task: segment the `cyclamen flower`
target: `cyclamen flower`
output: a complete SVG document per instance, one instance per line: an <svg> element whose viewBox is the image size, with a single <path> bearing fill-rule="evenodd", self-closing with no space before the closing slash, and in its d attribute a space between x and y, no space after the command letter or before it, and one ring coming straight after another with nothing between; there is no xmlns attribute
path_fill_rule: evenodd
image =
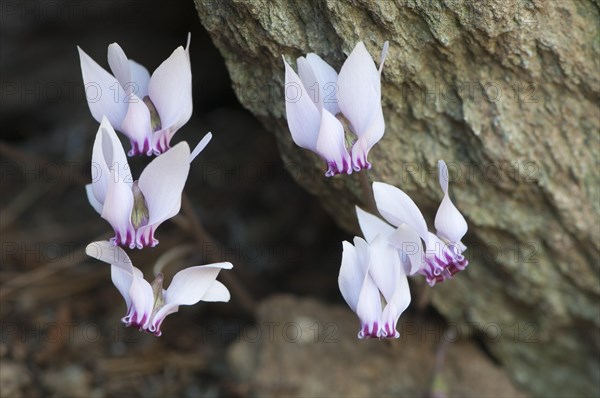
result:
<svg viewBox="0 0 600 398"><path fill-rule="evenodd" d="M175 132L190 119L193 107L192 100L191 69L189 57L190 34L185 49L179 46L154 72L151 76L145 67L127 58L121 47L116 42L108 46L108 61L114 76L110 74L78 47L82 72L89 108L94 118L99 122L105 115L115 129L125 134L129 139L132 147L128 154L132 156L143 154L156 155L166 152L170 147L170 142Z"/></svg>
<svg viewBox="0 0 600 398"><path fill-rule="evenodd" d="M353 245L346 241L343 242L342 264L340 270L338 281L340 290L346 302L359 317L361 325L358 334L358 339L369 338L397 338L401 335L396 331L396 325L400 316L410 303L411 298L406 274L395 248L388 244L383 235L378 235L372 242L368 243L361 238L355 236ZM385 299L386 304L382 311L381 296Z"/></svg>
<svg viewBox="0 0 600 398"><path fill-rule="evenodd" d="M297 59L298 75L284 59L285 69L285 88L287 121L293 140L298 146L312 151L325 160L328 168L325 175L329 177L341 173L351 174L353 169L357 171L372 168L367 159L368 152L383 137L385 126L381 104L381 86L380 77L388 47L388 42L384 43L378 70L363 43L359 42L343 65L338 76L335 70L316 54L310 53ZM347 119L350 129L357 138L349 153L346 147L344 129L343 125L337 117Z"/></svg>
<svg viewBox="0 0 600 398"><path fill-rule="evenodd" d="M157 336L162 334L160 327L166 316L178 311L180 305L193 305L200 301L211 302L229 302L230 294L227 288L216 279L221 269L233 269L232 264L227 262L198 266L189 267L176 273L167 289L163 289L163 275L159 272L151 284L144 279L142 271L133 265L130 259L122 249L113 245L107 241L100 241L89 244L86 248L86 254L111 265L111 279L125 300L127 308L127 315L121 319L128 326L135 326L141 331L147 331Z"/></svg>
<svg viewBox="0 0 600 398"><path fill-rule="evenodd" d="M203 150L213 136L209 133L202 139L191 154L187 143L181 142L162 155L152 160L145 168L137 181L133 181L122 145L107 118L103 118L94 143L92 158L92 170L93 182L87 185L86 189L89 202L100 215L112 225L116 236L110 240L113 244L140 248L158 245L158 240L154 238L154 234L159 225L179 212L181 205L181 196L189 171L191 161Z"/></svg>
<svg viewBox="0 0 600 398"><path fill-rule="evenodd" d="M373 182L374 195L377 207L380 213L394 228L381 219L357 208L357 214L360 226L366 240L370 242L379 235L386 236L389 243L398 249L401 260L408 264L406 269L409 275L417 273L424 275L429 285L433 286L437 283L451 278L456 273L465 269L468 265L468 261L462 254L467 248L461 241L468 229L467 222L448 196L448 170L445 162L441 159L438 163L439 175L439 182L444 195L435 218L436 234L429 232L424 217L416 205L405 192L391 185L380 182ZM421 242L425 242L425 251Z"/></svg>

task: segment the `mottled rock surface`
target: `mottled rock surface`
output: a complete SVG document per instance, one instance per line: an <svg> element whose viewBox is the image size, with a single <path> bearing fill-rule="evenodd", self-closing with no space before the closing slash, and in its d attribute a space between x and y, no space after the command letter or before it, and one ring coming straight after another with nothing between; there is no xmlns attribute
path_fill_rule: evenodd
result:
<svg viewBox="0 0 600 398"><path fill-rule="evenodd" d="M600 201L598 160L600 119L598 103L600 87L599 1L516 1L508 0L462 1L270 1L262 0L223 2L195 0L201 20L224 57L238 98L278 139L282 157L297 180L321 199L325 207L349 230L357 230L352 208L360 197L357 176L324 179L324 165L311 154L292 144L285 120L282 53L289 60L314 51L338 69L357 42L362 39L377 60L383 41L390 40L390 52L383 72L382 91L387 134L371 153L369 178L401 186L421 207L431 222L441 195L434 169L437 159L444 158L449 165L452 179L452 195L471 226L466 239L471 266L463 275L434 289L431 297L436 308L450 321L476 323L482 331L490 322L500 325L503 335L513 335L487 347L517 382L536 395L596 395L600 379L599 298Z"/></svg>

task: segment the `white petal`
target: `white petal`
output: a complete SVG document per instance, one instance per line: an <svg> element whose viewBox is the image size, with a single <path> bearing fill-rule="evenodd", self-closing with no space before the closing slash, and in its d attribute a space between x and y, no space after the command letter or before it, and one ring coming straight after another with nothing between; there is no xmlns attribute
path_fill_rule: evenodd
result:
<svg viewBox="0 0 600 398"><path fill-rule="evenodd" d="M447 166L443 160L438 160L439 178L439 182L444 194L444 196L436 214L435 221L435 225L438 235L452 243L460 242L462 238L466 233L468 229L467 222L451 200L448 193L448 184L449 176Z"/></svg>
<svg viewBox="0 0 600 398"><path fill-rule="evenodd" d="M366 49L363 43L359 42L341 68L338 78L338 86L339 90L338 95L339 107L346 118L350 121L353 132L359 137L365 135L368 131L370 126L374 121L377 114L381 107L381 98L380 77L379 73L371 56Z"/></svg>
<svg viewBox="0 0 600 398"><path fill-rule="evenodd" d="M121 126L121 131L130 139L132 147L128 155L132 156L142 154L151 154L151 149L152 135L153 131L151 125L151 116L147 106L140 98L133 94L132 96L127 114Z"/></svg>
<svg viewBox="0 0 600 398"><path fill-rule="evenodd" d="M219 281L215 280L208 290L204 294L201 299L201 301L208 302L228 302L230 299L230 293L226 286Z"/></svg>
<svg viewBox="0 0 600 398"><path fill-rule="evenodd" d="M89 244L86 248L86 254L101 261L112 265L111 270L111 277L113 282L125 300L128 309L131 303L129 291L134 274L134 267L130 259L123 249L107 241L97 241Z"/></svg>
<svg viewBox="0 0 600 398"><path fill-rule="evenodd" d="M191 36L191 32L188 32L187 41L185 51L188 58L188 60L190 56L190 52Z"/></svg>
<svg viewBox="0 0 600 398"><path fill-rule="evenodd" d="M92 183L85 185L86 193L88 200L94 209L100 214L102 213L103 203L99 202L94 193L93 190Z"/></svg>
<svg viewBox="0 0 600 398"><path fill-rule="evenodd" d="M114 168L119 176L130 186L132 182L128 163L122 146L113 128L107 118L103 117L95 138L92 155L92 191L97 203L104 204L109 182L111 178L110 173L110 169Z"/></svg>
<svg viewBox="0 0 600 398"><path fill-rule="evenodd" d="M96 241L88 244L85 250L87 255L94 258L109 264L117 266L123 269L129 273L133 273L132 266L133 268L132 262L124 250L119 247L114 245L108 241Z"/></svg>
<svg viewBox="0 0 600 398"><path fill-rule="evenodd" d="M342 259L338 279L338 283L340 291L344 299L351 309L356 312L360 292L365 276L363 267L359 264L359 260L356 248L350 243L346 241L342 242L343 248Z"/></svg>
<svg viewBox="0 0 600 398"><path fill-rule="evenodd" d="M104 203L108 186L108 181L110 177L110 171L105 159L103 148L103 139L105 135L103 132L103 128L105 117L97 133L95 138L92 152L91 175L92 177L91 190L96 202L103 206ZM90 202L96 209L91 199Z"/></svg>
<svg viewBox="0 0 600 398"><path fill-rule="evenodd" d="M405 272L411 275L419 271L423 264L424 258L423 247L421 239L417 232L406 224L402 224L389 236L389 243L395 247L396 249L401 251L401 255L403 259L407 259L404 262L409 264Z"/></svg>
<svg viewBox="0 0 600 398"><path fill-rule="evenodd" d="M105 115L113 126L120 126L127 112L128 105L125 100L127 96L115 77L111 75L99 65L80 48L78 47L83 80L88 105L93 116L99 123Z"/></svg>
<svg viewBox="0 0 600 398"><path fill-rule="evenodd" d="M396 327L399 318L409 305L411 301L411 296L408 282L406 274L402 272L396 277L396 284L394 293L391 299L387 303L383 311L381 318L383 335L386 337L399 337L399 333L397 332Z"/></svg>
<svg viewBox="0 0 600 398"><path fill-rule="evenodd" d="M401 271L400 269L401 265L396 250L388 244L386 237L378 235L369 246L370 262L369 272L375 283L388 303L394 294L397 278Z"/></svg>
<svg viewBox="0 0 600 398"><path fill-rule="evenodd" d="M189 147L186 142L181 142L165 153L153 159L143 171L139 179L138 184L139 188L143 194L149 211L149 225L160 223L176 215L180 211L181 198L182 192L189 172L190 162L190 154Z"/></svg>
<svg viewBox="0 0 600 398"><path fill-rule="evenodd" d="M131 72L131 81L136 84L133 87L133 94L143 99L146 96L148 96L148 87L150 78L150 74L148 70L142 65L132 60L129 60L129 64Z"/></svg>
<svg viewBox="0 0 600 398"><path fill-rule="evenodd" d="M373 146L379 142L383 136L385 131L385 124L381 107L378 107L375 111L372 121L365 133L360 136L351 149L353 166L355 170L369 169L371 166L368 160L368 155Z"/></svg>
<svg viewBox="0 0 600 398"><path fill-rule="evenodd" d="M379 70L379 74L381 74L388 52L389 48L389 42L387 41L385 41L383 45L381 54L380 59L379 67L378 72Z"/></svg>
<svg viewBox="0 0 600 398"><path fill-rule="evenodd" d="M428 238L428 232L426 223L422 214L416 205L405 192L391 185L380 182L373 182L373 191L376 204L379 211L384 218L393 225L397 227L405 223L416 231L425 242Z"/></svg>
<svg viewBox="0 0 600 398"><path fill-rule="evenodd" d="M150 75L146 68L133 60L129 60L120 46L116 43L112 43L108 48L108 61L114 75L122 87L126 95L124 101L128 104L135 101L134 95L140 99L148 95L148 87Z"/></svg>
<svg viewBox="0 0 600 398"><path fill-rule="evenodd" d="M356 211L359 224L364 237L366 241L370 243L374 240L377 235L381 235L385 237L389 237L394 231L394 228L378 217L365 211L361 209L357 206Z"/></svg>
<svg viewBox="0 0 600 398"><path fill-rule="evenodd" d="M343 126L338 119L324 108L321 113L321 121L316 148L316 152L327 162L329 169L325 175L330 176L340 173L351 173L352 169L350 164L351 160L345 145L345 139Z"/></svg>
<svg viewBox="0 0 600 398"><path fill-rule="evenodd" d="M160 117L162 128L169 128L172 130L176 130L188 121L192 113L192 79L190 62L185 50L180 46L172 53L170 57L159 66L152 75L149 82L148 89L149 96L157 110Z"/></svg>
<svg viewBox="0 0 600 398"><path fill-rule="evenodd" d="M114 245L107 241L100 241L89 244L86 248L86 254L111 265L111 279L125 300L130 314L135 313L138 315L138 322L145 318L145 322L147 322L152 311L154 300L152 288L148 282L143 279L142 272L132 264L132 262L123 249Z"/></svg>
<svg viewBox="0 0 600 398"><path fill-rule="evenodd" d="M196 146L192 152L190 156L190 163L201 153L208 144L212 138L212 133L210 132L206 134Z"/></svg>
<svg viewBox="0 0 600 398"><path fill-rule="evenodd" d="M110 173L111 177L108 183L107 191L101 216L111 224L115 232L115 240L116 244L127 245L131 246L135 238L135 231L131 222L131 217L134 199L132 191L130 187L119 175L116 168L111 168Z"/></svg>
<svg viewBox="0 0 600 398"><path fill-rule="evenodd" d="M343 245L342 265L338 279L339 286L343 297L350 307L357 315L361 322L361 329L359 333L359 338L365 337L364 328L368 328L368 334L372 334L372 328L376 327L375 335L379 336L379 322L381 314L381 306L380 293L372 278L369 274L370 260L370 253L368 244L362 238L354 237L354 246L344 240Z"/></svg>
<svg viewBox="0 0 600 398"><path fill-rule="evenodd" d="M132 83L131 69L130 68L129 61L122 48L117 43L113 43L108 46L108 63L115 77L126 92L127 94L131 93Z"/></svg>
<svg viewBox="0 0 600 398"><path fill-rule="evenodd" d="M299 75L305 88L309 91L309 95L313 101L318 106L322 106L334 115L340 112L337 99L337 72L319 56L313 53L308 53L306 58L300 57L297 62Z"/></svg>
<svg viewBox="0 0 600 398"><path fill-rule="evenodd" d="M317 140L321 123L321 116L319 111L311 99L310 95L306 90L299 77L284 59L285 69L285 81L284 94L286 105L286 115L289 129L291 133L293 141L300 147L316 152L317 144Z"/></svg>
<svg viewBox="0 0 600 398"><path fill-rule="evenodd" d="M381 316L382 312L381 303L381 297L376 285L371 276L368 273L365 278L361 289L356 312L363 326L375 327L378 329L373 332L371 332L373 336L379 337L381 326ZM358 334L360 336L363 331Z"/></svg>
<svg viewBox="0 0 600 398"><path fill-rule="evenodd" d="M165 300L167 304L186 305L191 305L195 304L202 299L212 287L219 273L223 269L229 269L233 268L232 264L227 262L191 267L180 271L174 275L171 283L165 293ZM215 287L217 291L209 293L208 297L219 295L219 287Z"/></svg>

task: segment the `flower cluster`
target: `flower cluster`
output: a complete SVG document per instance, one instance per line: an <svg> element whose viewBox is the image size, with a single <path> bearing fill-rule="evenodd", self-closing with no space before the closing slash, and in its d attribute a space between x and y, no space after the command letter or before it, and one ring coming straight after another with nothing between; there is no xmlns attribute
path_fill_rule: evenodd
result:
<svg viewBox="0 0 600 398"><path fill-rule="evenodd" d="M170 148L170 142L173 136L192 116L192 97L191 68L189 54L191 35L188 35L187 48L179 47L152 74L143 66L136 62L127 58L121 47L115 42L108 47L108 62L113 75L109 73L78 47L83 78L89 107L93 117L100 123L105 116L114 128L127 136L131 143L130 156L145 154L149 156L164 153Z"/></svg>
<svg viewBox="0 0 600 398"><path fill-rule="evenodd" d="M86 186L87 197L93 208L112 226L115 236L109 240L91 243L85 250L88 255L111 265L112 281L126 301L127 315L121 320L128 326L134 326L160 337L161 324L166 316L177 311L180 305L191 305L201 301L229 301L229 291L216 278L221 269L232 269L232 263L221 263L190 267L175 274L168 289L162 289L163 275L159 271L151 284L144 279L142 271L135 267L121 246L139 249L156 246L158 242L154 235L158 226L179 213L183 189L189 174L190 164L213 138L211 133L206 134L192 151L185 141L171 147L171 139L177 130L189 120L192 113L191 70L189 56L190 36L186 48L180 47L150 75L145 67L127 58L119 45L113 42L108 49L108 61L114 76L108 73L79 48L82 73L86 91L93 87L96 91L94 98L87 94L88 104L92 115L100 124L93 146L92 157L92 182ZM148 163L137 180L133 180L124 149L116 133L115 128L127 136L132 144L128 155L159 155Z"/></svg>
<svg viewBox="0 0 600 398"><path fill-rule="evenodd" d="M310 53L297 59L298 73L294 71L284 59L285 69L285 89L287 121L293 140L298 146L312 151L324 159L328 168L326 173L328 177L338 174L372 168L367 158L370 149L383 137L385 126L381 104L381 87L380 78L388 47L388 42L384 43L378 69L363 43L359 42L343 65L338 75L334 69L316 54ZM340 119L348 122L350 130L357 138L348 153L344 128Z"/></svg>
<svg viewBox="0 0 600 398"><path fill-rule="evenodd" d="M358 316L361 322L358 338L373 337L381 338L400 337L395 328L397 321L410 302L410 294L406 276L418 274L423 275L430 286L449 279L458 272L465 269L468 263L462 253L466 248L461 240L467 231L467 223L448 196L448 169L441 159L438 163L439 173L439 180L444 196L436 214L435 220L436 234L430 232L419 208L405 192L391 185L380 182L373 183L373 190L378 211L386 221L357 207L356 211L361 230L366 239L354 238L354 246L347 242L343 242L342 264L339 275L339 286L344 299ZM382 312L381 303L381 295L385 299L386 305Z"/></svg>
<svg viewBox="0 0 600 398"><path fill-rule="evenodd" d="M216 279L221 269L230 269L234 266L230 263L226 262L207 265L190 267L175 273L167 290L163 289L163 274L159 272L152 283L148 283L144 278L141 270L134 266L124 250L106 241L100 241L89 244L86 248L86 254L111 265L111 279L125 300L127 308L127 315L121 319L128 326L134 326L141 330L150 332L157 336L161 335L161 325L167 315L177 312L180 305L193 305L200 301L211 302L227 302L231 298L228 289Z"/></svg>
<svg viewBox="0 0 600 398"><path fill-rule="evenodd" d="M355 237L353 243L343 242L342 261L338 281L343 298L360 319L359 338L397 338L396 325L401 314L408 306L411 300L407 276L422 274L430 286L447 280L467 266L468 262L462 254L466 248L461 240L467 231L467 223L448 196L448 169L441 159L438 163L440 185L444 195L435 218L436 233L430 232L421 211L405 192L391 185L381 182L373 182L373 193L377 208L383 219L356 207L357 216L364 238ZM385 124L381 102L381 74L388 49L388 42L384 43L378 69L363 43L359 42L343 64L339 74L318 55L311 53L297 59L298 74L285 60L285 93L287 122L293 140L298 146L312 151L324 159L327 165L326 177L372 168L367 158L370 149L384 136ZM356 138L347 150L344 122Z"/></svg>

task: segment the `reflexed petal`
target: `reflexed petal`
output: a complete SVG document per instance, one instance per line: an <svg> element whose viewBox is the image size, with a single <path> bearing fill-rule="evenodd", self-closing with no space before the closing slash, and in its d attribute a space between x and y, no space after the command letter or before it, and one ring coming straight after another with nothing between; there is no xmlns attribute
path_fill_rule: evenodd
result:
<svg viewBox="0 0 600 398"><path fill-rule="evenodd" d="M110 179L110 169L114 169L118 176L130 187L132 181L128 163L122 146L113 128L107 118L103 117L94 142L92 156L92 191L97 203L104 204ZM95 208L94 203L90 202Z"/></svg>
<svg viewBox="0 0 600 398"><path fill-rule="evenodd" d="M399 337L399 333L396 330L396 324L401 314L408 306L411 300L410 293L407 280L406 275L394 248L390 246L382 236L378 236L370 246L371 260L371 266L369 271L376 285L383 295L387 303L382 314L381 319L382 337Z"/></svg>
<svg viewBox="0 0 600 398"><path fill-rule="evenodd" d="M381 138L383 137L385 129L385 124L382 112L380 108L376 113L372 123L367 132L358 138L358 139L351 148L352 162L354 170L359 171L362 169L370 169L371 165L368 159L368 155L373 146L378 143Z"/></svg>
<svg viewBox="0 0 600 398"><path fill-rule="evenodd" d="M110 171L105 159L103 148L103 138L105 134L102 132L105 120L106 120L106 124L110 125L105 117L103 119L102 123L98 131L94 141L92 153L91 174L92 178L91 189L93 195L97 203L104 204L106 193L108 186L108 181L110 178ZM95 207L91 200L90 203Z"/></svg>
<svg viewBox="0 0 600 398"><path fill-rule="evenodd" d="M358 334L358 338L371 337L381 337L381 316L382 312L381 303L381 297L376 285L371 276L367 272L361 289L356 312L361 322L362 326Z"/></svg>
<svg viewBox="0 0 600 398"><path fill-rule="evenodd" d="M150 78L150 74L148 70L142 65L132 60L129 60L129 64L131 72L131 81L135 84L133 93L140 98L143 98L148 95L148 86Z"/></svg>
<svg viewBox="0 0 600 398"><path fill-rule="evenodd" d="M286 105L286 115L289 129L291 133L293 141L300 147L316 152L321 118L320 112L311 99L309 94L304 87L299 77L284 59L285 69L285 82L284 93Z"/></svg>
<svg viewBox="0 0 600 398"><path fill-rule="evenodd" d="M103 204L99 202L93 192L93 188L91 183L85 186L88 200L94 209L100 214L102 213Z"/></svg>
<svg viewBox="0 0 600 398"><path fill-rule="evenodd" d="M322 103L323 98L320 86L316 76L312 69L310 64L305 57L298 57L296 63L298 70L298 76L299 76L303 86L306 90L306 92L309 97L313 102L318 109L322 108L323 104Z"/></svg>
<svg viewBox="0 0 600 398"><path fill-rule="evenodd" d="M356 206L356 211L359 224L362 232L366 241L370 243L374 240L377 235L381 235L385 237L389 237L394 231L394 228L378 217L363 210Z"/></svg>
<svg viewBox="0 0 600 398"><path fill-rule="evenodd" d="M342 260L338 278L338 283L340 291L344 299L351 309L356 313L360 291L365 277L363 267L359 264L359 260L356 248L350 243L346 241L342 242L343 247Z"/></svg>
<svg viewBox="0 0 600 398"><path fill-rule="evenodd" d="M118 175L118 171L113 167L110 171L111 178L108 182L107 192L101 215L101 217L108 221L115 231L115 244L122 245L128 245L133 248L134 243L135 231L131 222L131 217L134 199L132 191L129 185Z"/></svg>
<svg viewBox="0 0 600 398"><path fill-rule="evenodd" d="M338 78L338 97L339 107L344 115L349 120L353 132L359 137L365 135L374 121L381 107L381 98L380 77L379 73L371 56L366 49L363 43L359 42L341 68Z"/></svg>
<svg viewBox="0 0 600 398"><path fill-rule="evenodd" d="M152 137L151 116L147 106L140 98L133 94L129 104L129 108L125 118L121 126L121 130L131 141L132 148L129 152L129 156L133 156L143 154L152 155L152 150L151 145Z"/></svg>
<svg viewBox="0 0 600 398"><path fill-rule="evenodd" d="M230 299L230 293L226 286L219 281L215 280L208 290L204 294L201 299L201 301L208 302L228 302Z"/></svg>
<svg viewBox="0 0 600 398"><path fill-rule="evenodd" d="M190 163L201 153L208 144L212 138L212 133L210 132L206 134L196 146L193 150L190 156Z"/></svg>
<svg viewBox="0 0 600 398"><path fill-rule="evenodd" d="M354 242L356 249L358 265L361 269L363 276L355 311L361 322L361 329L358 334L358 338L373 337L380 337L381 296L378 289L370 274L371 258L371 251L366 241L359 237L355 237Z"/></svg>
<svg viewBox="0 0 600 398"><path fill-rule="evenodd" d="M385 41L383 45L382 52L381 52L379 68L378 71L380 75L381 73L388 53L389 47L389 42L387 41Z"/></svg>
<svg viewBox="0 0 600 398"><path fill-rule="evenodd" d="M337 99L337 72L319 56L313 53L308 53L306 58L300 57L297 62L299 75L305 88L309 91L309 95L313 101L318 106L322 106L327 110L334 115L340 112Z"/></svg>
<svg viewBox="0 0 600 398"><path fill-rule="evenodd" d="M405 272L411 275L419 271L423 265L424 258L423 247L421 239L417 232L406 224L402 224L389 236L389 243L395 247L396 249L401 251L402 257L407 259L409 263L409 267L405 268Z"/></svg>
<svg viewBox="0 0 600 398"><path fill-rule="evenodd" d="M206 265L190 267L180 271L174 275L171 283L167 289L165 295L166 304L187 305L191 305L195 304L201 300L213 286L217 276L222 269L233 269L232 263L227 262ZM213 299L219 291L209 293L209 297L213 294ZM214 289L219 289L219 286Z"/></svg>
<svg viewBox="0 0 600 398"><path fill-rule="evenodd" d="M466 233L468 229L467 222L451 200L448 193L448 184L449 176L447 167L444 160L438 161L439 175L439 182L444 194L444 196L436 214L435 221L435 225L438 235L451 242L460 242L462 238Z"/></svg>
<svg viewBox="0 0 600 398"><path fill-rule="evenodd" d="M411 296L408 282L406 274L401 270L399 275L395 276L396 280L395 290L393 295L386 305L381 316L383 336L385 337L398 338L400 335L396 328L397 323L401 315L409 305L411 301Z"/></svg>
<svg viewBox="0 0 600 398"><path fill-rule="evenodd" d="M149 212L149 219L148 224L153 224L162 222L167 219L172 217L179 212L182 192L189 172L190 162L190 153L188 144L183 141L165 153L153 159L143 171L139 179L138 185L145 198Z"/></svg>
<svg viewBox="0 0 600 398"><path fill-rule="evenodd" d="M101 261L112 265L111 270L111 277L113 282L125 300L128 311L132 303L130 295L130 289L134 279L140 279L144 282L141 271L133 265L130 259L123 249L114 245L107 241L100 241L89 244L86 248L86 254ZM136 305L143 304L140 308L144 311L145 302L148 300L148 297L142 297L141 299L136 297ZM153 300L151 291L149 298ZM144 285L140 281L139 284Z"/></svg>
<svg viewBox="0 0 600 398"><path fill-rule="evenodd" d="M321 122L316 147L316 151L327 163L329 168L325 176L332 176L339 173L346 173L350 174L353 170L350 166L350 156L345 146L345 139L343 126L338 119L326 110L323 109L321 115Z"/></svg>
<svg viewBox="0 0 600 398"><path fill-rule="evenodd" d="M397 276L400 272L400 262L396 250L388 244L386 237L378 234L377 237L369 244L370 262L369 272L379 290L380 290L386 301L390 301L395 289Z"/></svg>
<svg viewBox="0 0 600 398"><path fill-rule="evenodd" d="M108 49L108 61L112 71L123 88L127 95L126 102L130 102L132 93L141 99L148 95L148 87L150 75L146 68L133 60L129 60L120 46L116 43L112 43Z"/></svg>
<svg viewBox="0 0 600 398"><path fill-rule="evenodd" d="M151 285L144 279L136 276L135 271L133 274L132 283L129 292L132 304L133 311L130 311L132 317L128 317L125 320L126 323L135 325L142 329L147 329L154 306L154 294Z"/></svg>
<svg viewBox="0 0 600 398"><path fill-rule="evenodd" d="M188 58L189 61L190 53L191 35L191 32L188 32L187 41L185 51Z"/></svg>
<svg viewBox="0 0 600 398"><path fill-rule="evenodd" d="M373 191L376 204L379 211L384 218L393 225L397 227L405 223L416 231L425 242L428 238L428 232L426 223L422 214L416 205L405 192L391 185L380 182L373 182Z"/></svg>
<svg viewBox="0 0 600 398"><path fill-rule="evenodd" d="M127 96L115 77L111 75L99 65L80 48L78 48L87 102L93 117L100 123L105 115L113 126L120 126L127 112L128 105L125 100Z"/></svg>
<svg viewBox="0 0 600 398"><path fill-rule="evenodd" d="M108 46L108 63L114 75L127 94L131 93L133 88L131 84L133 82L130 68L129 61L122 48L117 43L113 43Z"/></svg>
<svg viewBox="0 0 600 398"><path fill-rule="evenodd" d="M190 62L186 51L180 46L172 53L170 57L159 66L152 75L149 82L148 89L149 96L158 111L163 128L169 128L175 131L190 119L192 112L192 79Z"/></svg>

